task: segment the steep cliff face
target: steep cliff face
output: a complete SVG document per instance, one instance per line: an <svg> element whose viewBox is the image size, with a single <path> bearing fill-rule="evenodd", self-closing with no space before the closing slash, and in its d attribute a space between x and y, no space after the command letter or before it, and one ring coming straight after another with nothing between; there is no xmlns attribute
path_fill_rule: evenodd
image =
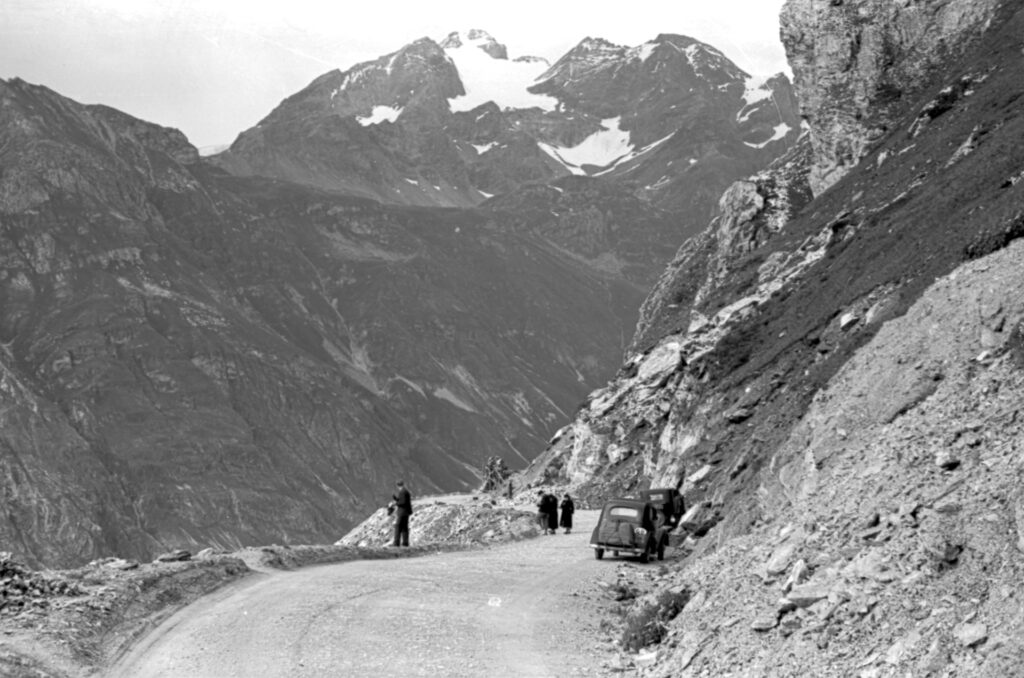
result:
<svg viewBox="0 0 1024 678"><path fill-rule="evenodd" d="M1000 4L999 0L931 0L926 2L878 0L787 0L781 15L782 37L793 72L802 115L809 124L815 155L809 181L814 193L818 195L851 170L867 152L872 143L885 136L909 101L916 99L935 74L960 55L987 28Z"/></svg>
<svg viewBox="0 0 1024 678"><path fill-rule="evenodd" d="M1014 140L1023 123L1017 99L1023 86L1016 76L1020 45L1016 7L1006 7L993 19L994 25L963 60L946 61L930 83L907 83L923 89L922 97L890 110L892 131L874 143L868 156L830 190L809 203L808 183L801 181L800 149L763 175L736 186L722 199L722 214L702 235L685 244L646 302L633 346L615 381L590 395L572 425L563 429L537 471L576 483L596 495L632 489L646 483L675 485L707 464L709 510L726 520L719 533L741 532L766 509L751 500L765 467L814 396L885 321L904 312L934 280L967 259L992 251L1021 234L1021 152Z"/></svg>
<svg viewBox="0 0 1024 678"><path fill-rule="evenodd" d="M990 26L958 34L974 43L899 80L899 67L885 71L904 95L882 111L887 129L858 151L865 156L812 200L807 179L819 157L809 145L760 175L735 185L721 200L721 214L704 233L683 246L645 304L633 346L614 381L589 395L572 423L561 429L526 479L567 483L592 501L657 485L682 487L691 508L683 521L686 559L675 565L663 588L688 587L693 596L656 651L636 656L642 675L1008 675L1020 655L1021 507L1020 403L1024 364L1021 360L1020 238L1024 237L1024 81L1020 77L1024 8L1015 2L989 12ZM886 13L858 28L876 39L901 44L906 30ZM846 29L821 27L814 44L846 41ZM966 3L922 5L960 18ZM831 2L813 6L843 12L870 4ZM841 107L827 89L816 93L825 106ZM794 60L798 83L813 59Z"/></svg>

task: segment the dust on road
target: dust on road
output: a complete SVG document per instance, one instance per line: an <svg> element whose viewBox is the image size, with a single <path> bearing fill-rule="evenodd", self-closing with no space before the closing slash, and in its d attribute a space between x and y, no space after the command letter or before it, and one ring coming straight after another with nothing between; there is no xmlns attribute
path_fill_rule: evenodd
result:
<svg viewBox="0 0 1024 678"><path fill-rule="evenodd" d="M221 591L178 612L125 656L107 675L146 678L188 676L204 678L291 676L378 676L386 673L414 676L578 676L599 674L604 653L597 648L600 614L592 593L594 580L614 577L614 565L594 558L588 542L598 511L577 511L577 528L571 535L558 534L481 550L385 561L361 561L314 567L292 572L264 574Z"/></svg>

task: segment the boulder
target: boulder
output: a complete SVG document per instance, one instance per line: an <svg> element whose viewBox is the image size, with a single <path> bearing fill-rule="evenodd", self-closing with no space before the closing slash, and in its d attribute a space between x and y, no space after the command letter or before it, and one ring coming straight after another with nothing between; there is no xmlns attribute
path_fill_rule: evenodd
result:
<svg viewBox="0 0 1024 678"><path fill-rule="evenodd" d="M970 648L985 642L988 638L986 625L978 623L961 623L954 627L953 632L954 636L962 646Z"/></svg>
<svg viewBox="0 0 1024 678"><path fill-rule="evenodd" d="M821 584L809 583L795 586L791 589L785 598L798 607L803 608L809 607L820 600L827 599L831 591L832 586Z"/></svg>
<svg viewBox="0 0 1024 678"><path fill-rule="evenodd" d="M172 551L160 555L156 557L155 562L178 562L191 560L192 554L187 550L180 549Z"/></svg>
<svg viewBox="0 0 1024 678"><path fill-rule="evenodd" d="M794 563L789 575L783 587L783 592L788 592L795 586L801 584L806 581L810 573L805 559L799 559Z"/></svg>
<svg viewBox="0 0 1024 678"><path fill-rule="evenodd" d="M637 654L634 660L635 666L639 668L647 668L653 666L658 661L658 651L655 649L644 649Z"/></svg>
<svg viewBox="0 0 1024 678"><path fill-rule="evenodd" d="M935 464L945 470L952 470L956 468L960 465L960 461L953 451L946 447L941 447L935 453Z"/></svg>
<svg viewBox="0 0 1024 678"><path fill-rule="evenodd" d="M639 365L637 377L640 381L647 381L653 379L666 377L677 370L682 362L682 345L676 341L669 341L658 346L647 355Z"/></svg>
<svg viewBox="0 0 1024 678"><path fill-rule="evenodd" d="M777 547L766 564L766 571L768 575L774 576L783 574L787 569L792 561L796 551L796 544L790 541L787 541Z"/></svg>
<svg viewBox="0 0 1024 678"><path fill-rule="evenodd" d="M706 464L697 471L687 477L686 482L692 485L696 485L705 479L711 473L712 467Z"/></svg>
<svg viewBox="0 0 1024 678"><path fill-rule="evenodd" d="M753 411L749 408L745 407L738 407L726 412L724 416L727 421L734 424L741 423L749 418L753 415Z"/></svg>

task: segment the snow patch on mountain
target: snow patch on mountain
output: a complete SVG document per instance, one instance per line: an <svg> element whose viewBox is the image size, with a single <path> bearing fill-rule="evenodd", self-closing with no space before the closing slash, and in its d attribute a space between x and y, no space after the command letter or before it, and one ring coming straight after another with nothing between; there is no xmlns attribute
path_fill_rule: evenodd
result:
<svg viewBox="0 0 1024 678"><path fill-rule="evenodd" d="M774 96L773 91L767 85L768 78L763 76L748 76L745 82L745 89L743 96L744 105L737 114L737 122L745 122L757 109L760 102L770 99Z"/></svg>
<svg viewBox="0 0 1024 678"><path fill-rule="evenodd" d="M435 397L448 402L458 408L473 413L477 413L477 410L471 405L461 399L445 386L434 390L433 394Z"/></svg>
<svg viewBox="0 0 1024 678"><path fill-rule="evenodd" d="M476 151L477 151L478 155L482 155L498 144L495 142L491 142L484 145L471 144Z"/></svg>
<svg viewBox="0 0 1024 678"><path fill-rule="evenodd" d="M656 42L648 42L629 50L629 57L638 59L642 62L646 62L653 53L659 44Z"/></svg>
<svg viewBox="0 0 1024 678"><path fill-rule="evenodd" d="M610 172L617 167L638 157L643 156L661 145L673 136L676 132L673 132L660 139L645 146L638 150L634 150L616 160L609 166L605 169L595 174L596 177Z"/></svg>
<svg viewBox="0 0 1024 678"><path fill-rule="evenodd" d="M784 138L792 128L787 123L781 123L775 126L773 136L763 142L755 144L755 143L744 142L747 146L760 149L765 147L770 143Z"/></svg>
<svg viewBox="0 0 1024 678"><path fill-rule="evenodd" d="M216 145L212 145L200 147L198 148L198 152L201 157L206 157L218 154L226 150L230 147L230 144L218 144Z"/></svg>
<svg viewBox="0 0 1024 678"><path fill-rule="evenodd" d="M538 107L547 111L554 111L559 101L551 96L530 93L527 89L546 68L546 63L541 61L495 58L481 48L494 39L482 32L474 38L467 37L448 43L445 52L457 69L466 94L449 100L453 112L469 111L491 100L502 109L520 109Z"/></svg>
<svg viewBox="0 0 1024 678"><path fill-rule="evenodd" d="M370 116L357 116L357 121L364 127L381 123L385 121L393 123L401 113L403 109L384 105L375 105L372 110Z"/></svg>
<svg viewBox="0 0 1024 678"><path fill-rule="evenodd" d="M557 160L574 174L586 174L584 166L589 165L603 168L629 155L634 149L629 132L620 128L621 116L602 120L602 130L592 134L574 147L558 147L541 142L537 143L543 151Z"/></svg>
<svg viewBox="0 0 1024 678"><path fill-rule="evenodd" d="M743 96L745 106L750 106L756 103L772 97L774 92L766 85L768 78L764 76L749 76L745 83L746 87Z"/></svg>

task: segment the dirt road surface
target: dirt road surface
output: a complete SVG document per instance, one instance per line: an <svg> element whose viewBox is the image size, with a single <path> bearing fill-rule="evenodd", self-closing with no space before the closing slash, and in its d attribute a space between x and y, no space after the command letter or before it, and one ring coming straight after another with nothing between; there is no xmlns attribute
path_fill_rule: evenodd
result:
<svg viewBox="0 0 1024 678"><path fill-rule="evenodd" d="M600 649L595 580L615 580L615 561L596 561L587 543L598 512L577 511L574 531L474 551L447 553L409 559L362 561L312 567L296 571L260 574L215 593L176 613L127 654L107 675L152 678L164 676L210 678L291 676L580 676L598 675L607 651Z"/></svg>

